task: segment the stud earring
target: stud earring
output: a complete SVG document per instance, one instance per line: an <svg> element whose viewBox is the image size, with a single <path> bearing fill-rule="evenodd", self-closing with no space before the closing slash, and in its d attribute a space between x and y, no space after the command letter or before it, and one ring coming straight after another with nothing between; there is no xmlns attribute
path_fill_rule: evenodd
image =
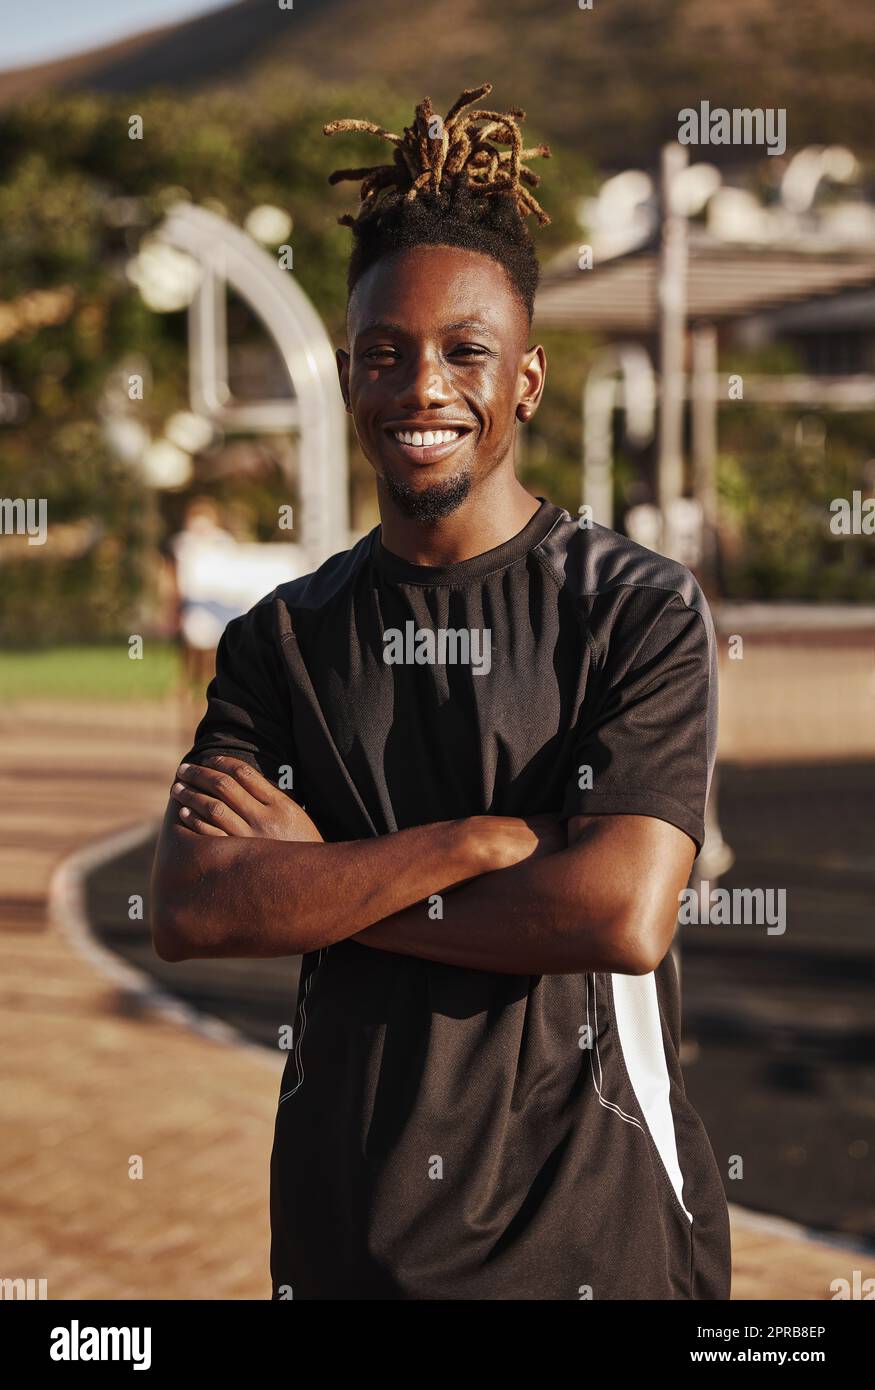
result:
<svg viewBox="0 0 875 1390"><path fill-rule="evenodd" d="M522 403L518 405L516 412L518 419L522 422L526 422L531 418L532 410L529 405Z"/></svg>

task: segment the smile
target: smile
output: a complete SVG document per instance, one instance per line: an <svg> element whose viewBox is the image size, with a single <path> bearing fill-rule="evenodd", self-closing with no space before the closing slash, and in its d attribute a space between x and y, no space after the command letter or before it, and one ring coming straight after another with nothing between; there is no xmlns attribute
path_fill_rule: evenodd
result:
<svg viewBox="0 0 875 1390"><path fill-rule="evenodd" d="M391 431L398 442L416 447L425 447L457 440L460 436L459 431L455 430L427 430L423 432L415 431Z"/></svg>
<svg viewBox="0 0 875 1390"><path fill-rule="evenodd" d="M469 428L461 425L443 428L408 428L386 427L385 432L399 455L409 464L422 466L438 463L453 452L471 432Z"/></svg>

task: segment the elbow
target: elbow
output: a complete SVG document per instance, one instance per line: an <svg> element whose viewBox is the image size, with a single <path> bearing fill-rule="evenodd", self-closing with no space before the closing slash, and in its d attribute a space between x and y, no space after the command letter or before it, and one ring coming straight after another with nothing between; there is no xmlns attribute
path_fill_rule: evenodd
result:
<svg viewBox="0 0 875 1390"><path fill-rule="evenodd" d="M166 905L159 902L154 904L151 916L151 932L153 949L160 959L169 963L177 963L191 958L194 954L193 944L178 913L169 909Z"/></svg>
<svg viewBox="0 0 875 1390"><path fill-rule="evenodd" d="M661 963L666 953L664 949L654 947L653 942L638 942L635 947L630 949L627 954L625 966L622 973L634 976L641 976L653 973Z"/></svg>
<svg viewBox="0 0 875 1390"><path fill-rule="evenodd" d="M155 953L161 960L170 963L177 963L191 958L191 952L187 949L183 938L175 929L164 920L157 922L153 919L152 928L152 942Z"/></svg>
<svg viewBox="0 0 875 1390"><path fill-rule="evenodd" d="M623 913L612 926L609 936L611 943L609 953L612 958L611 970L616 973L634 976L643 976L653 973L662 962L670 948L673 937L674 923L668 931L663 923L648 922L641 911Z"/></svg>
<svg viewBox="0 0 875 1390"><path fill-rule="evenodd" d="M228 955L225 924L213 914L204 912L202 903L192 899L191 890L174 893L160 887L157 892L153 890L151 918L151 933L153 949L160 959L169 963L178 963L193 959L218 959Z"/></svg>
<svg viewBox="0 0 875 1390"><path fill-rule="evenodd" d="M221 907L222 897L216 882L216 866L211 857L212 839L199 845L197 835L165 828L158 844L151 877L150 918L152 946L158 958L171 964L197 958L220 957L224 955L227 926Z"/></svg>
<svg viewBox="0 0 875 1390"><path fill-rule="evenodd" d="M184 904L190 891L168 879L166 875L154 873L152 882L150 924L153 949L160 959L169 963L177 963L193 958L199 954L196 935L196 915L185 909Z"/></svg>

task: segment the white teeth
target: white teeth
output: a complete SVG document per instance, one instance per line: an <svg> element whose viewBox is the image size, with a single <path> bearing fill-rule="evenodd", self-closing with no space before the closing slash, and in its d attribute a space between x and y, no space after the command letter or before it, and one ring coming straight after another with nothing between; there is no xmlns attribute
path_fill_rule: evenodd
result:
<svg viewBox="0 0 875 1390"><path fill-rule="evenodd" d="M399 442L417 447L427 447L453 441L459 438L459 432L455 430L426 430L425 432L415 431L395 431L394 433Z"/></svg>

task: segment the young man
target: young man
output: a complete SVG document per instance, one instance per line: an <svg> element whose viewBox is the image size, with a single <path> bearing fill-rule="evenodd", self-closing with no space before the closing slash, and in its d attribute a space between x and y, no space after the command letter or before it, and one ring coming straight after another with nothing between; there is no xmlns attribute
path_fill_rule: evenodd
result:
<svg viewBox="0 0 875 1390"><path fill-rule="evenodd" d="M679 984L670 954L679 898L699 847L715 742L716 687L713 628L699 587L686 569L528 493L513 473L516 422L531 419L544 389L545 353L527 345L538 267L523 216L537 212L517 123L522 114L469 111L484 90L465 94L441 123L425 102L401 138L356 121L326 129L373 129L396 144L394 165L344 173L365 179L349 275L348 352L338 352L341 390L376 478L382 526L312 574L282 586L225 630L205 714L174 786L155 865L153 939L162 958L304 955L293 1035L280 1093L270 1173L274 1299L728 1299L731 1278L727 1207L712 1148L686 1095L679 1063Z"/></svg>

